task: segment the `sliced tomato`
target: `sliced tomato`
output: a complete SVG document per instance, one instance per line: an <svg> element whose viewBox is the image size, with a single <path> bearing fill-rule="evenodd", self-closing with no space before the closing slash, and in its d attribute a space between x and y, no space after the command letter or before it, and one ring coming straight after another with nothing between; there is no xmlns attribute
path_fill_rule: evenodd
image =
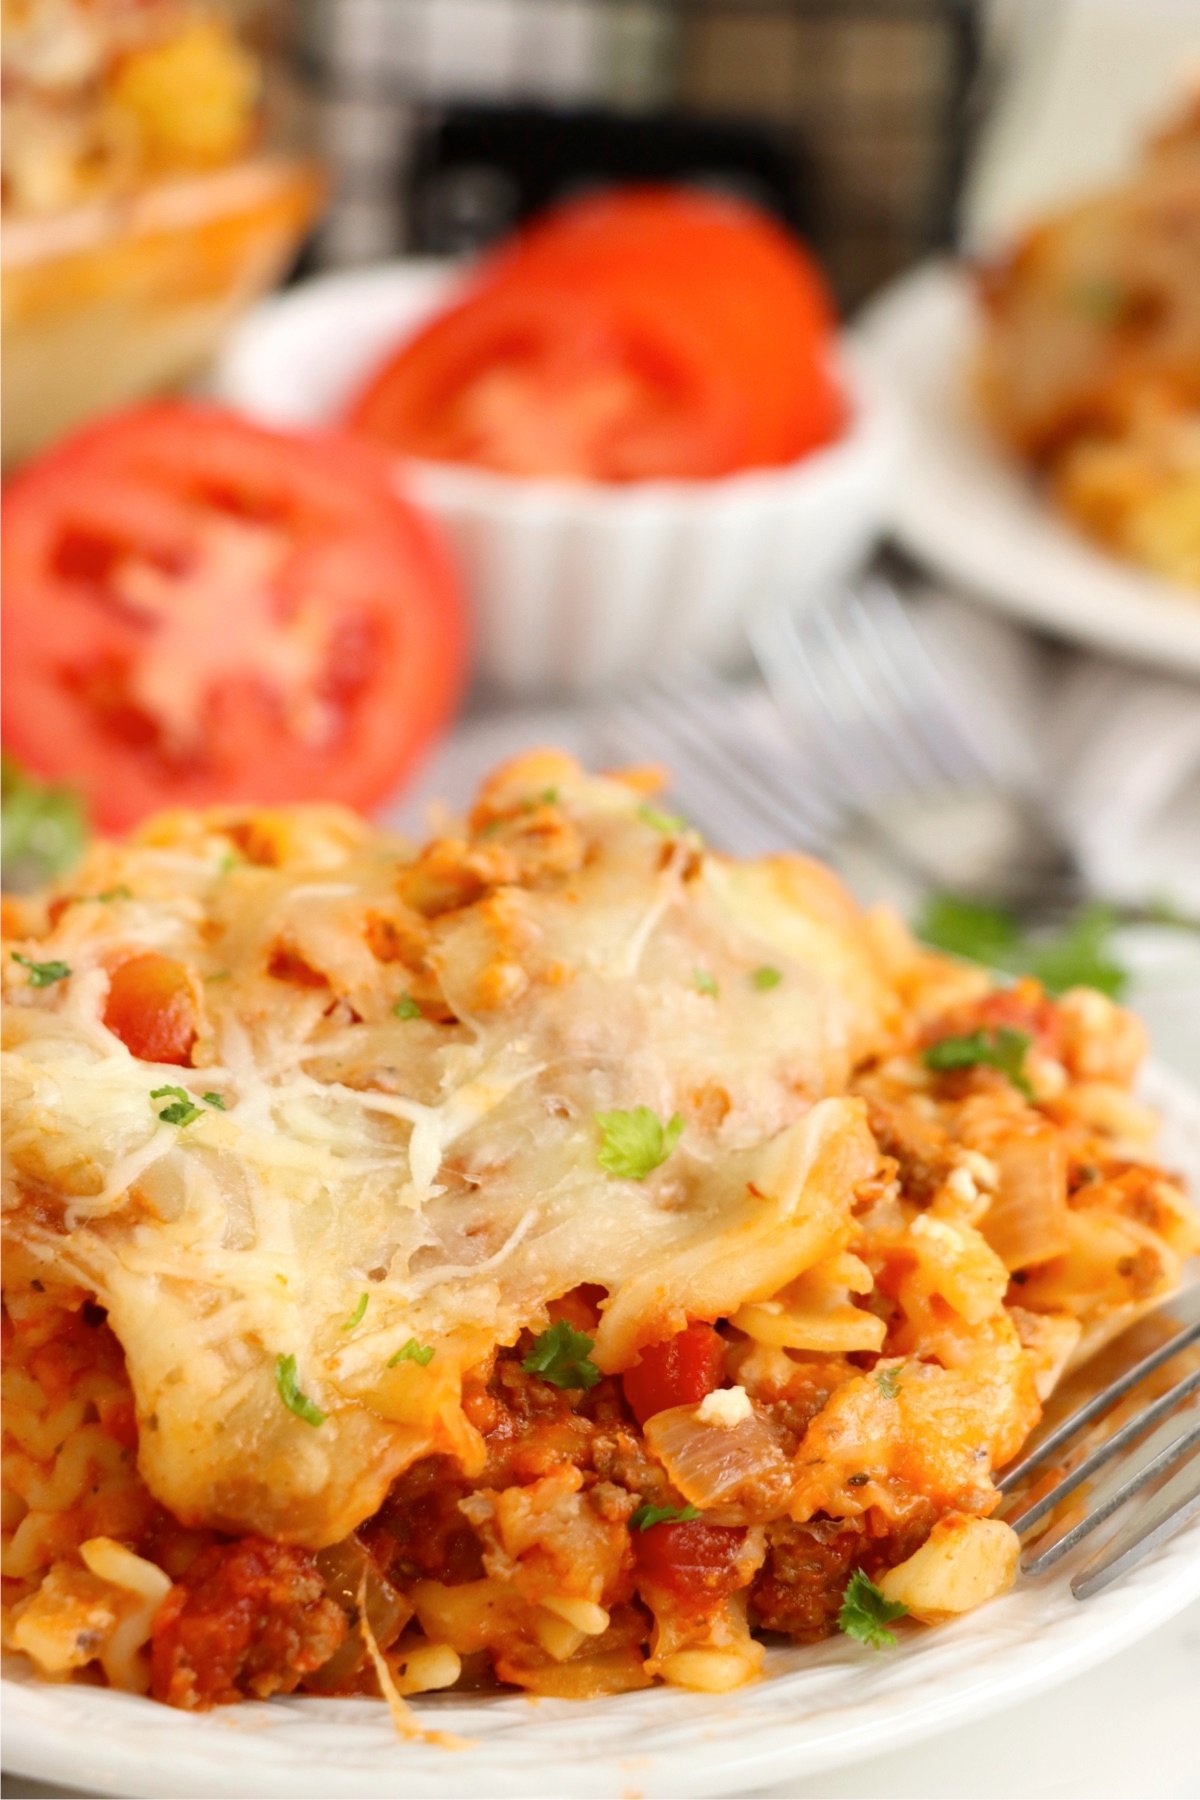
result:
<svg viewBox="0 0 1200 1800"><path fill-rule="evenodd" d="M328 800L366 808L386 798L454 707L465 673L464 617L456 574L435 530L393 488L390 467L368 446L339 438L280 434L211 407L180 402L149 406L103 420L24 468L9 484L5 508L3 654L4 744L38 774L78 785L100 826L119 830L162 806Z"/></svg>
<svg viewBox="0 0 1200 1800"><path fill-rule="evenodd" d="M743 468L786 462L838 435L846 409L833 366L834 310L820 274L785 231L744 203L686 190L635 189L589 198L554 211L482 265L469 292L393 355L350 407L348 426L410 455L481 464L511 474L581 477L608 481L716 477Z"/></svg>
<svg viewBox="0 0 1200 1800"><path fill-rule="evenodd" d="M742 1528L715 1526L698 1520L656 1525L634 1535L638 1575L650 1585L668 1591L681 1607L688 1611L708 1611L743 1584L739 1566L746 1535Z"/></svg>
<svg viewBox="0 0 1200 1800"><path fill-rule="evenodd" d="M568 307L554 283L522 283L480 291L440 318L381 371L355 404L347 420L348 428L422 458L477 464L506 474L626 481L665 475L701 479L738 466L749 452L743 409L683 327L660 330L643 295L611 296L600 306L575 298Z"/></svg>
<svg viewBox="0 0 1200 1800"><path fill-rule="evenodd" d="M671 1407L697 1403L720 1384L724 1371L725 1343L712 1325L694 1320L683 1331L668 1339L646 1347L635 1365L623 1373L622 1380L625 1396L640 1425L656 1413Z"/></svg>
<svg viewBox="0 0 1200 1800"><path fill-rule="evenodd" d="M127 958L112 973L103 1016L106 1027L124 1043L133 1056L146 1061L187 1066L197 1034L197 1012L192 981L184 964L153 951Z"/></svg>

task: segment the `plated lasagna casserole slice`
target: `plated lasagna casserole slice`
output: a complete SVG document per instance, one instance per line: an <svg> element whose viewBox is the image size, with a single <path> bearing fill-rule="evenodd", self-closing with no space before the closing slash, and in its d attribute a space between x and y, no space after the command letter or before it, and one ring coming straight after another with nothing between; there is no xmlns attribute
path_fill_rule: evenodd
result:
<svg viewBox="0 0 1200 1800"><path fill-rule="evenodd" d="M662 1682L719 1691L756 1675L765 1631L808 1643L843 1627L872 1641L901 1613L933 1624L1003 1590L1015 1573L1016 1538L994 1513L994 1472L1016 1454L1060 1373L1117 1324L1175 1285L1199 1233L1178 1181L1149 1159L1155 1121L1130 1092L1144 1046L1135 1021L1089 989L1055 999L919 950L894 920L861 913L824 869L796 856L738 864L713 853L634 776L593 779L559 754L535 753L498 771L468 818L416 851L335 810L175 813L91 852L66 889L11 905L5 955L5 1641L48 1677L103 1680L187 1709L293 1691L401 1695L460 1684L583 1698Z"/></svg>

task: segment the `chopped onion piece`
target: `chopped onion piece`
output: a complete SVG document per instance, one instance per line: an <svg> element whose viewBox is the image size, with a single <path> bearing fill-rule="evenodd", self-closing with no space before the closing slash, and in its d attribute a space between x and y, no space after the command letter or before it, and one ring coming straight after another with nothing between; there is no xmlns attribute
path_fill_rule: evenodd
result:
<svg viewBox="0 0 1200 1800"><path fill-rule="evenodd" d="M696 1405L668 1409L653 1416L645 1426L646 1442L652 1454L661 1462L677 1492L715 1523L745 1525L782 1515L792 1483L791 1467L768 1423L756 1412L734 1425L715 1425L701 1421Z"/></svg>

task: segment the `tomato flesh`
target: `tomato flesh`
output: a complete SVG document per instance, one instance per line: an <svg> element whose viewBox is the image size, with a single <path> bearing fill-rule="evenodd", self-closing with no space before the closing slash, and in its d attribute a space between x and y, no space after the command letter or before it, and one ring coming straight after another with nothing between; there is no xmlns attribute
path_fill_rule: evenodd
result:
<svg viewBox="0 0 1200 1800"><path fill-rule="evenodd" d="M700 1521L657 1524L636 1535L635 1552L639 1575L649 1584L667 1591L687 1611L708 1611L743 1584L739 1565L746 1534L742 1528L710 1525Z"/></svg>
<svg viewBox="0 0 1200 1800"><path fill-rule="evenodd" d="M8 486L4 543L4 745L38 774L80 786L99 825L120 830L163 806L329 800L366 808L386 798L455 704L464 672L463 616L457 578L433 529L395 492L389 463L362 443L275 433L213 407L181 402L148 406L101 421L24 467Z"/></svg>
<svg viewBox="0 0 1200 1800"><path fill-rule="evenodd" d="M619 482L659 478L702 479L791 460L838 435L846 408L832 365L833 310L820 275L785 232L748 205L686 190L634 189L574 202L552 212L483 264L465 296L401 347L373 377L346 415L349 428L415 456L476 464L510 474Z"/></svg>
<svg viewBox="0 0 1200 1800"><path fill-rule="evenodd" d="M122 1040L133 1056L148 1062L188 1065L197 1033L197 1018L191 979L185 967L177 961L152 951L132 957L120 964L112 974L103 1016L106 1027Z"/></svg>
<svg viewBox="0 0 1200 1800"><path fill-rule="evenodd" d="M638 1363L623 1373L622 1380L626 1399L641 1425L656 1413L671 1407L697 1403L720 1384L724 1371L725 1343L712 1325L694 1320L679 1334L643 1349Z"/></svg>

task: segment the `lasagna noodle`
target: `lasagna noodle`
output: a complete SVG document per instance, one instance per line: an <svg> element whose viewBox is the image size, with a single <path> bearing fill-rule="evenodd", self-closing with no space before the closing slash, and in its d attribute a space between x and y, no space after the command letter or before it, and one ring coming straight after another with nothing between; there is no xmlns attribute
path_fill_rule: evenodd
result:
<svg viewBox="0 0 1200 1800"><path fill-rule="evenodd" d="M861 1103L843 1093L851 1064L884 1028L894 1004L858 915L829 877L797 858L733 868L685 834L665 835L628 786L584 777L562 759L537 758L500 774L480 803L488 814L474 843L447 838L416 857L333 812L166 819L123 848L99 846L76 888L131 897L76 903L59 916L53 942L72 973L59 987L31 988L10 961L5 1090L8 1230L24 1252L97 1297L125 1351L138 1412L141 1470L154 1495L183 1522L317 1546L335 1543L375 1510L398 1473L423 1454L445 1450L471 1471L481 1449L459 1406L463 1372L546 1319L547 1302L583 1283L608 1293L594 1352L600 1368L617 1371L690 1316L719 1317L770 1294L847 1243L854 1192L878 1164ZM103 1024L111 969L147 950L184 960L203 988L205 1015L192 1073L140 1063ZM599 1165L597 1114L642 1106L685 1123L677 1150L644 1180L621 1179ZM185 1128L163 1119L152 1090L184 1080L189 1093L218 1093ZM318 1431L280 1401L279 1357L294 1357L298 1387L326 1417ZM389 996L418 989L426 1017L396 1017ZM436 1351L428 1366L394 1359L410 1338ZM701 966L721 989L719 1009L694 978ZM342 1328L364 1292L369 1304L354 1331ZM556 804L529 801L554 774ZM769 991L753 978L768 963L781 977Z"/></svg>

